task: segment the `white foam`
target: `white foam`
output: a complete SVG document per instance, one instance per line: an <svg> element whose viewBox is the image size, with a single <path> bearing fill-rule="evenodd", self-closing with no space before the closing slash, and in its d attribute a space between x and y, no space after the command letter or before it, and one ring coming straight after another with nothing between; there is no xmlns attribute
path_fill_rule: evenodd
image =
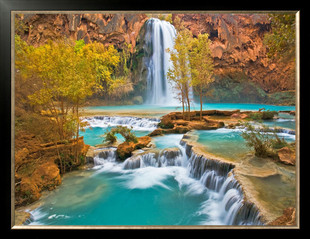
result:
<svg viewBox="0 0 310 239"><path fill-rule="evenodd" d="M133 170L132 171L131 169L132 173L125 176L127 179L125 183L125 186L130 189L143 189L158 186L168 189L170 189L169 187L162 182L163 181L173 174L171 170L167 167L160 168L154 167L145 167L144 168L140 168Z"/></svg>
<svg viewBox="0 0 310 239"><path fill-rule="evenodd" d="M83 121L85 121L89 123L89 127L100 127L102 128L120 126L125 126L134 130L141 131L151 131L156 129L158 124L160 120L156 118L142 118L138 117L120 116L95 116L93 117L87 117L83 118Z"/></svg>
<svg viewBox="0 0 310 239"><path fill-rule="evenodd" d="M67 219L71 217L66 215L60 214L61 215L53 214L47 218L50 219L56 219L60 218Z"/></svg>

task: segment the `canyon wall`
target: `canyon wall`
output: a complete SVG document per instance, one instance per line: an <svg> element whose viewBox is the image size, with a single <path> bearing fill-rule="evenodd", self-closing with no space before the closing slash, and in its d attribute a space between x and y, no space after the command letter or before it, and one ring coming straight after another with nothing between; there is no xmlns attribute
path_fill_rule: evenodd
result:
<svg viewBox="0 0 310 239"><path fill-rule="evenodd" d="M211 87L209 102L250 102L294 104L295 98L295 65L294 60L283 62L269 60L266 55L267 47L263 44L264 34L271 31L271 24L267 14L172 14L172 21L178 16L195 37L200 33L208 33L212 42L211 48L214 59L216 80ZM34 46L40 45L50 39L65 37L75 40L83 39L87 43L94 41L101 42L106 45L112 44L121 49L124 43L130 43L132 47L133 58L137 67L132 75L132 82L144 86L136 88L142 91L146 84L145 73L142 74L141 61L143 53L143 42L144 23L149 17L145 14L121 14L31 14L20 16L28 29L22 32L22 38Z"/></svg>
<svg viewBox="0 0 310 239"><path fill-rule="evenodd" d="M233 75L237 73L243 74L253 82L258 84L263 90L269 93L280 91L291 90L295 89L295 80L292 74L294 67L294 62L273 62L268 59L266 55L266 46L263 44L264 34L271 30L270 21L267 14L177 14L188 29L196 36L200 33L208 33L212 42L211 49L213 54L215 66L215 73L220 76Z"/></svg>
<svg viewBox="0 0 310 239"><path fill-rule="evenodd" d="M132 44L132 51L136 45L136 39L140 31L140 30L147 18L146 14L25 14L20 17L26 25L28 29L22 33L22 38L30 44L36 46L44 43L49 39L54 39L66 37L75 40L83 39L87 43L97 41L107 45L111 44L120 49L125 42L131 44Z"/></svg>

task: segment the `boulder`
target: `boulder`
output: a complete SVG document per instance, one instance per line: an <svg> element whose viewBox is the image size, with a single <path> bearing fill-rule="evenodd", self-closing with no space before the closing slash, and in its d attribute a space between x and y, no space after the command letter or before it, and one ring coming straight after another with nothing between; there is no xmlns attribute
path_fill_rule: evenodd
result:
<svg viewBox="0 0 310 239"><path fill-rule="evenodd" d="M119 159L123 161L124 160L132 155L132 153L135 149L135 143L133 142L125 142L121 144L117 147L117 152L116 150Z"/></svg>
<svg viewBox="0 0 310 239"><path fill-rule="evenodd" d="M247 114L243 113L241 114L240 115L240 119L244 119L249 117Z"/></svg>
<svg viewBox="0 0 310 239"><path fill-rule="evenodd" d="M52 161L48 161L38 166L33 173L31 177L32 181L36 184L40 191L41 191L45 189L52 190L56 188L56 186L60 185L61 183L60 171L56 164Z"/></svg>
<svg viewBox="0 0 310 239"><path fill-rule="evenodd" d="M118 146L116 151L119 159L122 161L126 159L127 158L132 156L132 152L136 150L137 149L141 149L150 145L151 139L149 136L138 137L138 141L137 143L131 142L124 142L119 145Z"/></svg>
<svg viewBox="0 0 310 239"><path fill-rule="evenodd" d="M23 201L29 202L29 203L33 202L37 200L41 197L40 191L38 187L33 181L30 177L23 177L21 180L20 187L20 191L17 193L22 196L17 198L23 198ZM21 202L20 203L21 205Z"/></svg>
<svg viewBox="0 0 310 239"><path fill-rule="evenodd" d="M291 149L287 147L282 147L284 148L279 149L277 153L278 153L278 155L280 162L281 162L288 165L295 165L296 161L296 157L295 152Z"/></svg>
<svg viewBox="0 0 310 239"><path fill-rule="evenodd" d="M135 148L136 149L140 149L146 147L150 144L151 140L151 137L147 136L143 136L138 138L138 143L136 143Z"/></svg>

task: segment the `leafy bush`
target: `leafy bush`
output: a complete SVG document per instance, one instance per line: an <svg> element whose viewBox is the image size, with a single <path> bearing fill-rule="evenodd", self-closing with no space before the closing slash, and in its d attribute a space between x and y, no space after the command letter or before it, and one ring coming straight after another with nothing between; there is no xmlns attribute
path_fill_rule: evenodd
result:
<svg viewBox="0 0 310 239"><path fill-rule="evenodd" d="M245 125L247 129L247 130L241 133L241 135L246 141L246 145L251 148L254 148L255 155L259 157L270 157L275 159L277 158L277 154L276 149L279 149L283 147L288 146L288 143L282 137L282 139L276 134L276 130L272 130L266 126L265 126L261 128L256 128L251 125L247 123ZM268 133L273 131L273 134Z"/></svg>
<svg viewBox="0 0 310 239"><path fill-rule="evenodd" d="M132 142L137 143L138 141L137 137L135 135L132 131L132 128L130 129L124 126L118 126L114 128L113 128L109 131L104 134L103 137L105 137L104 142L107 142L112 143L116 142L116 138L115 134L120 134L124 137L126 142Z"/></svg>
<svg viewBox="0 0 310 239"><path fill-rule="evenodd" d="M174 124L171 122L169 122L165 124L161 122L158 124L158 128L159 127L163 129L170 129L174 127Z"/></svg>
<svg viewBox="0 0 310 239"><path fill-rule="evenodd" d="M277 111L273 111L267 110L268 111L264 111L252 113L249 116L251 119L256 121L267 120L273 119L274 116L278 114L278 112Z"/></svg>
<svg viewBox="0 0 310 239"><path fill-rule="evenodd" d="M105 142L113 144L115 142L116 142L117 139L113 132L107 131L109 132L106 132L103 136L105 139L102 141Z"/></svg>

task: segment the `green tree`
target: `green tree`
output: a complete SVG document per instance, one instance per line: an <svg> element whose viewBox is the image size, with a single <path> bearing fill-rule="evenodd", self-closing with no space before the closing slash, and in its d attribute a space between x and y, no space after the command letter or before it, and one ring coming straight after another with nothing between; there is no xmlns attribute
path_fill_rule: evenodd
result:
<svg viewBox="0 0 310 239"><path fill-rule="evenodd" d="M116 142L116 138L115 134L120 134L125 138L125 142L132 142L137 143L138 141L137 137L136 136L132 131L132 127L131 129L125 126L116 126L116 127L111 129L111 130L106 132L103 136L105 139L102 141L112 143Z"/></svg>
<svg viewBox="0 0 310 239"><path fill-rule="evenodd" d="M197 38L193 39L192 44L190 55L191 79L192 85L195 91L199 95L200 101L200 120L202 120L202 112L203 96L208 88L210 83L214 81L213 74L213 70L214 66L213 62L213 58L211 54L210 46L211 42L208 38L208 34L199 34Z"/></svg>
<svg viewBox="0 0 310 239"><path fill-rule="evenodd" d="M295 29L296 25L295 18L295 14L283 13L271 14L269 15L271 23L271 32L264 35L264 42L267 47L268 53L267 51L267 56L272 59L282 59L280 60L289 59L295 59Z"/></svg>
<svg viewBox="0 0 310 239"><path fill-rule="evenodd" d="M183 117L185 120L185 107L188 114L188 120L190 120L190 99L191 79L190 72L189 55L190 47L192 39L192 34L189 30L184 27L180 27L176 37L173 49L167 49L168 52L170 52L170 59L172 63L172 67L168 69L167 76L170 83L174 88L177 94L178 98L182 104L183 112Z"/></svg>

